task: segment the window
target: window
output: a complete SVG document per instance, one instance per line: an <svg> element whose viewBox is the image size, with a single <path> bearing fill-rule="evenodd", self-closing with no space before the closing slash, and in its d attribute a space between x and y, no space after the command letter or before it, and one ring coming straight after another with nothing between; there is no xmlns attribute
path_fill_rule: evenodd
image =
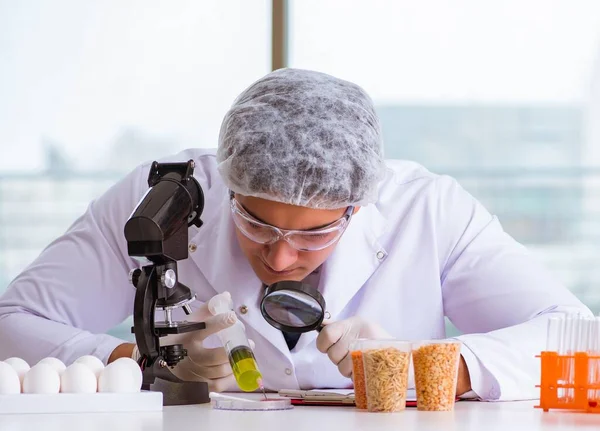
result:
<svg viewBox="0 0 600 431"><path fill-rule="evenodd" d="M282 40L281 26L273 26L278 45L287 49L288 66L315 69L354 81L364 87L374 99L382 122L387 157L416 160L434 172L452 175L500 219L506 230L540 257L595 313L600 312L600 265L600 121L600 3L595 0L518 1L442 0L288 0L288 40ZM3 152L0 162L0 292L49 242L64 231L91 201L137 164L191 147L215 147L222 115L242 89L271 69L271 0L192 1L128 0L0 2L0 140ZM120 337L129 337L128 324L116 329Z"/></svg>
<svg viewBox="0 0 600 431"><path fill-rule="evenodd" d="M53 239L62 233L86 208L90 200L98 196L120 177L143 161L152 160L191 147L216 147L220 121L235 97L251 82L270 71L270 2L266 0L236 0L225 2L215 0L166 2L157 0L116 1L33 0L25 2L0 2L0 141L3 147L0 162L0 292ZM122 327L122 336L128 336L127 327Z"/></svg>
<svg viewBox="0 0 600 431"><path fill-rule="evenodd" d="M346 1L343 8L336 0L292 0L290 6L289 64L294 67L315 69L357 82L371 94L381 117L387 157L410 159L421 163L434 172L452 175L491 211L497 215L507 231L531 249L597 314L600 310L600 267L596 264L600 256L600 141L598 116L600 105L600 3L593 0L523 1L482 2L477 0L441 1L382 0L376 2Z"/></svg>

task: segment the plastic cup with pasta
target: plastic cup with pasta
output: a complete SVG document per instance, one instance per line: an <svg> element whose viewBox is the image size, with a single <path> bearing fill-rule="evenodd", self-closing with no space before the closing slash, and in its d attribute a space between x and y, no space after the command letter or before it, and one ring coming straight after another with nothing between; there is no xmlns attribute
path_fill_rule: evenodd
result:
<svg viewBox="0 0 600 431"><path fill-rule="evenodd" d="M412 355L415 379L415 386L417 398L417 409L423 411L453 411L455 403L461 344L458 340L433 340L413 343Z"/></svg>
<svg viewBox="0 0 600 431"><path fill-rule="evenodd" d="M365 377L365 389L367 401L367 411L372 412L396 412L404 410L406 406L409 366L411 354L411 343L393 340L368 340L363 343L361 350Z"/></svg>

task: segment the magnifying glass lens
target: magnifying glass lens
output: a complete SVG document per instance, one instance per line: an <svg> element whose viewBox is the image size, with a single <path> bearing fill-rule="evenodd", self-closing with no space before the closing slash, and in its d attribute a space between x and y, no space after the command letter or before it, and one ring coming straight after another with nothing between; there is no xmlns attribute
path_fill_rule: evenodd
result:
<svg viewBox="0 0 600 431"><path fill-rule="evenodd" d="M323 298L317 290L301 282L287 281L276 283L268 287L262 300L261 307L262 314L269 323L273 326L284 331L293 332L307 332L319 328L324 318L325 302Z"/></svg>
<svg viewBox="0 0 600 431"><path fill-rule="evenodd" d="M273 293L264 298L264 311L268 314L270 318L286 326L301 328L302 327L311 326L317 323L321 318L323 311L319 303L313 298L302 292L298 292L282 290Z"/></svg>

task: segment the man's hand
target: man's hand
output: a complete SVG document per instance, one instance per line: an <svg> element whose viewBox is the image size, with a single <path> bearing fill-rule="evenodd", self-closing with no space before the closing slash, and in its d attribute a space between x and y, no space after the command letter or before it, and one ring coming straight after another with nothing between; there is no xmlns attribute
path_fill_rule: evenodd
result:
<svg viewBox="0 0 600 431"><path fill-rule="evenodd" d="M108 362L109 363L113 362L117 359L123 357L132 358L133 352L135 345L134 343L123 343L118 346L114 349L109 357Z"/></svg>
<svg viewBox="0 0 600 431"><path fill-rule="evenodd" d="M161 345L182 344L187 351L188 355L171 370L173 374L185 381L203 381L208 383L210 391L221 392L234 385L235 381L226 351L223 347L213 348L205 348L203 342L207 337L233 325L238 320L234 312L212 315L208 308L208 301L186 319L191 322L205 322L206 328L202 330L181 334L170 335L160 338ZM108 361L109 363L121 357L131 357L135 344L124 343L118 346L112 353ZM254 349L253 341L249 340L252 349Z"/></svg>
<svg viewBox="0 0 600 431"><path fill-rule="evenodd" d="M170 371L178 377L187 381L203 381L208 383L210 391L221 392L235 385L235 381L226 351L223 347L213 348L204 347L203 342L207 337L231 326L236 323L237 319L235 312L231 312L212 315L206 302L200 308L189 315L187 320L191 322L205 322L206 328L202 330L182 334L172 335L161 338L161 345L182 344L187 351L187 356ZM250 342L252 348L254 343Z"/></svg>
<svg viewBox="0 0 600 431"><path fill-rule="evenodd" d="M341 374L346 377L350 377L352 373L352 362L349 353L349 348L351 343L359 338L392 338L389 334L378 325L365 321L360 317L356 316L345 320L326 324L318 336L316 341L316 345L319 351L327 354L331 361L336 364Z"/></svg>
<svg viewBox="0 0 600 431"><path fill-rule="evenodd" d="M457 396L460 396L468 392L473 388L471 388L470 375L466 363L464 359L461 354L458 373L456 393Z"/></svg>

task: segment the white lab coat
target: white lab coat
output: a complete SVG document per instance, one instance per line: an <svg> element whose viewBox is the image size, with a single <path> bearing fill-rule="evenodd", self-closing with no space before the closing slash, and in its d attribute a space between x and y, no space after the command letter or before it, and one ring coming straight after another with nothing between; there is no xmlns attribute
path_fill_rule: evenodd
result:
<svg viewBox="0 0 600 431"><path fill-rule="evenodd" d="M379 324L397 339L415 340L445 337L445 315L464 333L462 353L469 368L473 390L482 400L510 400L536 397L539 372L538 354L545 346L546 319L552 312L580 310L586 314L590 311L500 228L500 223L451 178L432 174L416 163L390 160L377 204L364 207L356 214L335 250L322 268L319 286L334 321L357 315ZM14 355L33 363L46 356L55 356L68 363L85 354L95 354L105 361L121 340L102 334L132 314L134 289L128 280L129 270L139 265L128 256L122 227L147 189L149 163L142 165L92 203L67 232L49 245L12 283L0 300L0 360ZM196 162L195 175L205 192L204 227L190 229L189 242L197 246L187 260L178 263L180 280L194 290L201 302L226 289L231 292L236 310L245 304L248 313L238 314L256 345L255 351L267 388L351 388L351 383L315 346L316 331L303 335L291 353L281 333L266 322L258 309L262 286L237 244L228 203L228 193L217 172L213 151L188 150L165 160Z"/></svg>

